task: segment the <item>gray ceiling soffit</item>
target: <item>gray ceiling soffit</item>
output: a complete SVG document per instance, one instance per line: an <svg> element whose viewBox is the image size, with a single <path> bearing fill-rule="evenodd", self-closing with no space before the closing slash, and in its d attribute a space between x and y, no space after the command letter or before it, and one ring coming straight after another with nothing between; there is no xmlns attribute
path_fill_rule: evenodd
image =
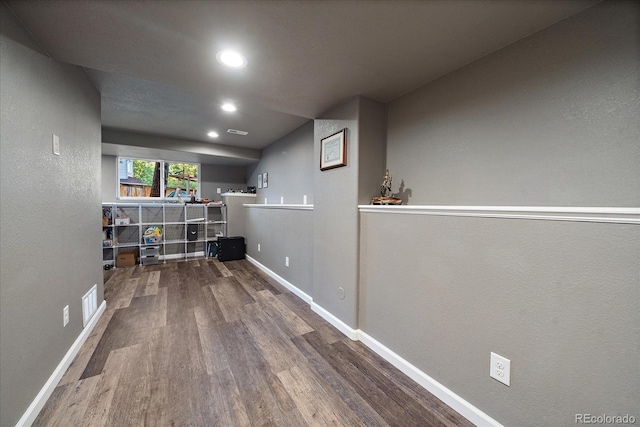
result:
<svg viewBox="0 0 640 427"><path fill-rule="evenodd" d="M102 128L102 139L103 145L107 144L142 148L163 150L164 153L171 152L177 153L184 158L184 153L189 153L208 159L205 163L223 163L227 160L231 163L236 163L247 164L254 163L260 160L261 154L260 150L230 146L209 144L197 141L193 141L163 136L132 132L118 129ZM163 160L174 160L167 158Z"/></svg>
<svg viewBox="0 0 640 427"><path fill-rule="evenodd" d="M54 59L84 67L102 94L103 126L143 133L161 134L181 139L248 148L261 149L356 94L382 102L388 102L431 81L595 4L599 0L552 0L310 1L207 1L175 0L153 1L131 0L123 1L5 0L7 4L42 48ZM238 48L247 57L248 66L241 70L230 70L216 63L215 52L228 47ZM217 108L226 100L234 101L239 107L235 115L223 115ZM207 130L216 130L221 136L218 141L208 141ZM228 128L249 131L247 136L225 134Z"/></svg>

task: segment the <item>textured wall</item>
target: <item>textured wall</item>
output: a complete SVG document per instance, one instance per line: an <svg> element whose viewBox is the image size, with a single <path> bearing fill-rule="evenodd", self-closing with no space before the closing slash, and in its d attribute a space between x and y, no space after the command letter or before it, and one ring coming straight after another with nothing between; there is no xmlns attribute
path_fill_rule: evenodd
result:
<svg viewBox="0 0 640 427"><path fill-rule="evenodd" d="M360 328L455 393L506 426L551 426L574 425L575 414L638 415L640 337L638 333L640 292L640 226L634 225L362 213ZM489 357L491 350L511 360L512 385L508 388L489 377Z"/></svg>
<svg viewBox="0 0 640 427"><path fill-rule="evenodd" d="M360 99L356 97L335 108L314 121L314 138L315 142L314 157L313 266L313 297L315 302L351 327L357 327L358 249L358 214L357 210L358 196L358 148L359 128L358 124ZM323 171L319 169L321 139L338 131L347 127L347 166ZM344 299L340 299L339 287L344 289Z"/></svg>
<svg viewBox="0 0 640 427"><path fill-rule="evenodd" d="M216 192L219 187L223 193L231 189L242 190L246 190L246 166L228 166L201 164L201 195L202 197L217 201L221 200L221 195Z"/></svg>
<svg viewBox="0 0 640 427"><path fill-rule="evenodd" d="M101 158L101 190L102 202L115 202L118 194L117 175L118 171L117 164L117 156L111 156L103 155Z"/></svg>
<svg viewBox="0 0 640 427"><path fill-rule="evenodd" d="M247 253L253 258L307 294L312 296L312 249L313 229L312 225L313 211L303 210L271 209L257 208L245 208L247 217ZM285 259L288 255L290 262L290 267L285 267ZM258 242L261 246L261 252L257 251Z"/></svg>
<svg viewBox="0 0 640 427"><path fill-rule="evenodd" d="M257 187L257 175L268 172L268 187L263 189L257 189L257 203L263 203L266 197L269 204L279 204L283 196L285 204L303 204L303 195L307 195L307 204L313 204L313 157L313 121L310 121L279 140L274 142L263 150L260 162L248 168L247 185Z"/></svg>
<svg viewBox="0 0 640 427"><path fill-rule="evenodd" d="M0 104L1 118L0 147L0 245L0 426L12 426L20 419L82 330L81 298L94 284L98 284L98 305L103 301L101 258L100 207L101 197L100 96L81 69L53 61L22 44L23 36L15 32L21 29L4 5L0 3ZM52 137L54 133L60 137L61 156L52 155ZM63 307L68 304L70 308L70 324L63 328Z"/></svg>
<svg viewBox="0 0 640 427"><path fill-rule="evenodd" d="M574 425L576 413L638 415L640 338L638 334L640 293L640 229L637 225L376 214L361 214L361 257L360 328L481 410L507 426ZM638 116L640 109L639 3L635 2L604 2L596 6L389 103L388 108L387 160L394 177L394 191L404 178L404 196L412 204L457 205L640 206L640 132ZM512 359L512 387L507 387L488 377L490 350Z"/></svg>
<svg viewBox="0 0 640 427"><path fill-rule="evenodd" d="M388 104L388 166L394 176L394 192L404 179L405 195L411 204L444 205L640 206L640 122L637 115L640 110L640 50L638 2L604 2L561 23L548 28L435 81Z"/></svg>

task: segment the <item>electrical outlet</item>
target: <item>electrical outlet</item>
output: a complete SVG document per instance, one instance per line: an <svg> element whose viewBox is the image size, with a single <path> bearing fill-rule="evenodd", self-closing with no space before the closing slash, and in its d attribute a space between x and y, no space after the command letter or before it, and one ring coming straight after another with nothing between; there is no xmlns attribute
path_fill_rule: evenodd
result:
<svg viewBox="0 0 640 427"><path fill-rule="evenodd" d="M259 242L257 245L257 251L260 252L261 252L261 245Z"/></svg>
<svg viewBox="0 0 640 427"><path fill-rule="evenodd" d="M285 266L288 267L289 267L289 258L287 255L285 258Z"/></svg>
<svg viewBox="0 0 640 427"><path fill-rule="evenodd" d="M303 195L303 204L306 205L307 203L307 195Z"/></svg>
<svg viewBox="0 0 640 427"><path fill-rule="evenodd" d="M217 188L217 194L221 194L221 188Z"/></svg>
<svg viewBox="0 0 640 427"><path fill-rule="evenodd" d="M490 354L490 376L495 379L503 383L508 386L510 386L510 360L492 352Z"/></svg>
<svg viewBox="0 0 640 427"><path fill-rule="evenodd" d="M63 312L63 327L65 327L68 325L69 321L69 307L68 305L64 307Z"/></svg>
<svg viewBox="0 0 640 427"><path fill-rule="evenodd" d="M281 198L280 204L284 204L284 198L282 195Z"/></svg>

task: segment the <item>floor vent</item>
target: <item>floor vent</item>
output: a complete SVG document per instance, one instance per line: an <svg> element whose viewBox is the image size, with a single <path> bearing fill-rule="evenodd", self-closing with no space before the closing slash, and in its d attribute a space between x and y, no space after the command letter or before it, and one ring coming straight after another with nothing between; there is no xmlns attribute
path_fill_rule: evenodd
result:
<svg viewBox="0 0 640 427"><path fill-rule="evenodd" d="M97 285L94 285L82 298L83 328L87 325L97 310Z"/></svg>

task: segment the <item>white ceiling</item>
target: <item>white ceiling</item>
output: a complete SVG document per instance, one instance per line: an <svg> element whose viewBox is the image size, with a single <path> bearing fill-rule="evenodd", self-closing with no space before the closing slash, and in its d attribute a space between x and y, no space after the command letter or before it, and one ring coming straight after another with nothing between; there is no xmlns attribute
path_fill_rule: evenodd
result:
<svg viewBox="0 0 640 427"><path fill-rule="evenodd" d="M383 102L388 102L445 74L593 5L599 0L492 0L358 1L138 1L45 1L8 0L7 4L46 52L54 59L84 67L102 95L102 121L104 127L212 144L206 133L214 128L220 135L215 144L259 150L330 108L355 95L362 95ZM241 70L228 69L216 62L215 53L224 48L236 48L246 56L249 65ZM218 107L225 100L234 101L240 110L232 114L222 112ZM244 137L225 133L228 128L246 130L250 134ZM213 155L212 162L224 161L224 156Z"/></svg>

